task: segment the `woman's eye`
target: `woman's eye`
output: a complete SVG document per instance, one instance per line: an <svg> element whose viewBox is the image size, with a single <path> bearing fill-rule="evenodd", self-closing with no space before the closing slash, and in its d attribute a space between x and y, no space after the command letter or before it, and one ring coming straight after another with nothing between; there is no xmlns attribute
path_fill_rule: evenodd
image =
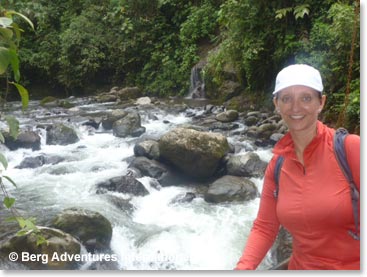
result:
<svg viewBox="0 0 367 277"><path fill-rule="evenodd" d="M304 96L302 99L303 102L310 102L312 99L312 97L310 96Z"/></svg>
<svg viewBox="0 0 367 277"><path fill-rule="evenodd" d="M285 103L289 103L291 101L291 97L287 96L283 96L281 99L282 102Z"/></svg>

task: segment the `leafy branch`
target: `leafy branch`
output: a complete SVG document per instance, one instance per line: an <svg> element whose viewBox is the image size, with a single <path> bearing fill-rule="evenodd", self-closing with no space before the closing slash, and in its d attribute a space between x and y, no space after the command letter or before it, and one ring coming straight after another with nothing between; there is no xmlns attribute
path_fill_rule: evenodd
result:
<svg viewBox="0 0 367 277"><path fill-rule="evenodd" d="M20 28L18 24L12 19L14 15L18 16L27 22L34 31L34 25L27 17L20 13L10 10L11 11L4 10L0 12L1 15L0 20L0 75L5 75L7 83L5 94L2 98L0 94L0 102L5 105L6 97L9 91L9 84L14 85L18 91L20 95L22 102L22 109L25 110L28 104L29 98L27 89L22 86L19 82L21 77L20 73L18 52L21 34L24 30ZM12 70L15 82L9 80L9 66L11 72Z"/></svg>
<svg viewBox="0 0 367 277"><path fill-rule="evenodd" d="M23 31L13 20L13 16L15 15L26 21L34 31L33 24L27 17L20 13L13 11L2 10L0 13L0 37L0 75L5 75L6 81L6 90L4 96L0 95L0 103L5 104L6 99L9 89L9 84L15 86L21 97L23 111L27 108L29 100L28 91L19 83L21 75L20 75L18 51L21 34ZM16 235L21 236L31 232L35 233L37 240L37 245L47 243L46 239L42 236L41 232L36 225L34 218L24 218L14 206L16 199L10 196L4 182L5 180L16 188L17 186L11 177L3 174L8 169L8 163L6 158L0 151L0 188L4 196L2 203L11 213L13 216L5 220L17 222L20 228ZM19 133L19 122L15 117L7 116L6 119L9 129L10 136L16 139ZM5 143L5 139L2 133L0 131L0 143ZM9 72L13 74L14 81L9 81Z"/></svg>
<svg viewBox="0 0 367 277"><path fill-rule="evenodd" d="M306 15L308 16L310 12L310 6L307 4L301 4L303 5L298 5L294 7L289 7L280 9L276 11L276 15L275 18L277 19L281 19L287 16L288 13L292 13L293 11L293 14L296 20L300 18L304 18Z"/></svg>

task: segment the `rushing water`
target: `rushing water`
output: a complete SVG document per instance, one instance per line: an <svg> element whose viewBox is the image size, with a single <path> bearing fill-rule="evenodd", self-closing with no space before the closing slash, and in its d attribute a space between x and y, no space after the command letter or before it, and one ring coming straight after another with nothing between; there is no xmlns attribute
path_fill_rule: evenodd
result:
<svg viewBox="0 0 367 277"><path fill-rule="evenodd" d="M126 174L128 165L126 158L133 156L133 148L137 140L136 138L118 138L100 128L95 132L74 119L74 126L80 138L79 142L67 146L45 144L45 132L41 131L41 150L20 149L15 151L2 150L9 162L9 167L5 173L17 183L18 188L8 187L9 191L17 200L17 208L26 216L35 216L40 224L47 224L65 208L80 207L99 212L109 219L113 226L113 234L111 242L111 249L118 256L120 269L148 270L153 269L202 270L232 270L241 254L259 205L259 199L243 203L208 204L199 196L189 203L172 202L173 198L193 190L193 188L175 184L158 190L149 186L149 177L138 178L146 187L151 194L143 197L133 197L130 201L136 208L131 212L123 211L107 200L107 195L96 194L96 184L112 177ZM32 102L29 113L23 114L16 109L15 113L22 126L34 126L38 123L50 123L58 120L65 121L69 118L73 118L73 111L87 115L93 115L113 109L112 104L87 104L79 103L78 107L65 112L61 108L56 114L54 110L45 115L45 111L36 102ZM158 119L154 120L145 115L142 116L142 124L146 129L144 136L157 138L179 124L190 123L192 117L187 117L185 113L172 114L156 108L152 111ZM48 164L35 169L19 169L15 168L25 157L37 156L41 154L63 156L64 161L55 165ZM268 161L271 155L270 150L260 149L256 151L264 161ZM230 142L246 145L246 142L240 142L238 136L227 137ZM108 193L116 197L128 200L132 197L119 193ZM263 179L252 178L260 192ZM269 255L263 262L260 269L270 265L271 261ZM191 113L199 114L203 111L202 107L190 109Z"/></svg>

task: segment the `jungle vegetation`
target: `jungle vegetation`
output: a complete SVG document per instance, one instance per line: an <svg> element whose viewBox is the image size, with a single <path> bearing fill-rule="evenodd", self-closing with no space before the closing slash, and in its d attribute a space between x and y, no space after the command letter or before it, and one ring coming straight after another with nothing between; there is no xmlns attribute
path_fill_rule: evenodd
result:
<svg viewBox="0 0 367 277"><path fill-rule="evenodd" d="M220 91L216 91L226 77L225 68L231 68L236 74L236 78L243 88L241 94L257 101L269 99L276 74L282 67L291 63L299 62L311 64L320 70L324 79L325 92L328 97L327 111L324 115L326 120L347 127L350 131L359 133L360 117L360 58L359 1L335 0L278 0L272 1L256 0L54 0L0 0L0 14L5 10L14 10L27 16L34 25L34 31L26 22L19 20L18 25L28 34L20 41L19 54L22 75L20 82L29 89L30 96L37 97L37 91L46 90L48 95L74 96L96 93L101 89L116 86L139 86L147 96L182 96L188 93L190 69L202 59L207 61L203 74L210 89L208 97L221 99ZM0 85L0 95L6 88L3 76Z"/></svg>

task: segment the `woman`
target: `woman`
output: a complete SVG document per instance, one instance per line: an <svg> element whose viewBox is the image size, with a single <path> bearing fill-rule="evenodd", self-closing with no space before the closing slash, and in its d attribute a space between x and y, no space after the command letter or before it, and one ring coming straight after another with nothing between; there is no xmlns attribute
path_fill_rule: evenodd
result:
<svg viewBox="0 0 367 277"><path fill-rule="evenodd" d="M354 224L350 187L337 162L333 148L334 129L329 128L318 120L318 115L324 107L326 98L322 93L323 87L320 73L311 66L299 64L286 67L277 75L273 102L277 110L288 127L289 131L275 146L273 150L274 155L266 170L258 215L254 223L242 256L237 264L236 269L256 269L272 245L279 230L280 224L284 226L291 234L293 238L293 251L287 269L336 269L340 270L353 269L360 270L360 242L348 234L348 230L355 229ZM345 142L347 160L359 192L360 184L360 137L356 135L347 135ZM279 193L277 198L274 197L275 186L274 177L274 168L278 155L284 156L284 161L281 171L279 182Z"/></svg>

